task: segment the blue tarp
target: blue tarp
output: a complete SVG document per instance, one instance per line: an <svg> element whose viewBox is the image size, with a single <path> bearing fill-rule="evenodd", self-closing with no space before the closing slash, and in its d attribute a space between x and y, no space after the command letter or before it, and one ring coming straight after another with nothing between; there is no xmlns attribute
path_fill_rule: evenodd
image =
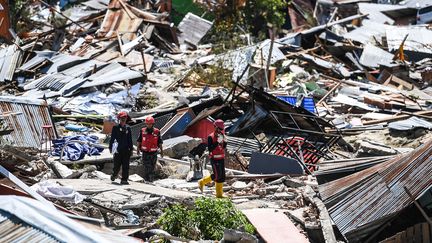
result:
<svg viewBox="0 0 432 243"><path fill-rule="evenodd" d="M311 112L317 114L314 100L312 97L304 97L303 101L302 99L301 107ZM291 96L278 96L276 97L294 106L296 106L297 101L297 97Z"/></svg>
<svg viewBox="0 0 432 243"><path fill-rule="evenodd" d="M67 145L64 150L63 159L73 161L81 160L87 155L92 156L96 155L100 155L104 148L96 147L98 143L98 136L89 136L80 135L76 136L69 136L58 139L53 140L54 148L51 154L54 156L61 156L61 151L66 142L73 140L76 141L76 140L88 142L90 144L83 144L76 142L72 142Z"/></svg>
<svg viewBox="0 0 432 243"><path fill-rule="evenodd" d="M89 130L89 128L86 128L88 127L72 124L67 124L66 126L65 124L65 129L70 131L81 132L85 132Z"/></svg>

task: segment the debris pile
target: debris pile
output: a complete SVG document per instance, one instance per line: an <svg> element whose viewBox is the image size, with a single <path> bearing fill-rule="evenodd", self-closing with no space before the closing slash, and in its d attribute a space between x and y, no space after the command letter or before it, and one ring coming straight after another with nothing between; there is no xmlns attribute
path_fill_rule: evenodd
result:
<svg viewBox="0 0 432 243"><path fill-rule="evenodd" d="M396 4L391 1L328 1L294 0L288 3L278 0L284 8L260 16L248 16L255 1L159 1L123 0L47 1L37 0L2 5L0 57L0 158L0 196L15 203L19 210L0 204L0 224L14 225L47 240L83 242L89 239L98 242L160 241L219 240L234 242L401 242L404 236L426 241L430 231L431 203L432 79L432 55L431 2L407 0ZM225 225L213 236L200 233L196 222L185 229L191 237L160 224L162 215L176 206L190 209L202 197L211 198L216 187L212 182L201 191L196 181L213 173L207 144L219 118L224 121L226 179L224 193L255 231ZM114 169L111 142L113 128L120 119L118 112L125 112L134 147L129 166L129 182L119 184L112 175ZM141 156L137 154L136 142L149 117L154 117L154 127L158 127L164 153L157 158L154 176L146 177ZM49 231L37 231L38 225L51 217ZM284 23L269 23L272 15L283 16ZM39 212L41 221L32 221ZM82 231L74 236L74 226ZM263 222L275 227L271 231Z"/></svg>

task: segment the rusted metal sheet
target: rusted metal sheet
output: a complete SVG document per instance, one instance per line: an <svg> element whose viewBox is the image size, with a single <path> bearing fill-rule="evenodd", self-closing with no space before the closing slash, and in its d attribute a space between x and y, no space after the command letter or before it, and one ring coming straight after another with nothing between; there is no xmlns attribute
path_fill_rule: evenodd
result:
<svg viewBox="0 0 432 243"><path fill-rule="evenodd" d="M11 134L2 137L6 142L19 147L27 147L40 148L42 139L42 127L45 125L51 125L53 128L48 132L52 139L57 137L55 130L53 121L52 121L48 107L44 100L34 99L29 99L11 96L0 96L0 114L8 124L10 128L14 130Z"/></svg>
<svg viewBox="0 0 432 243"><path fill-rule="evenodd" d="M48 234L38 229L38 228L28 224L12 215L4 211L0 211L0 230L1 228L0 238L6 242L30 242L33 240L37 239L38 242L47 242L51 243L60 242Z"/></svg>
<svg viewBox="0 0 432 243"><path fill-rule="evenodd" d="M8 1L6 0L0 0L0 37L6 40L7 42L12 43L12 37L9 31L10 27L11 27L10 23L9 8Z"/></svg>
<svg viewBox="0 0 432 243"><path fill-rule="evenodd" d="M117 35L117 33L123 37L132 40L136 37L136 33L143 20L134 14L126 3L120 1L122 0L112 0L110 4L104 19L98 32L98 37L113 37Z"/></svg>
<svg viewBox="0 0 432 243"><path fill-rule="evenodd" d="M273 209L251 209L249 210L242 210L248 219L256 228L258 232L265 242L270 243L292 242L301 243L307 243L309 242L305 236L301 234L297 228L283 212L278 212Z"/></svg>
<svg viewBox="0 0 432 243"><path fill-rule="evenodd" d="M330 215L341 232L349 242L360 242L370 235L413 202L404 189L405 186L411 194L417 199L421 197L424 193L432 187L432 140L430 140L411 153L400 155L388 161L357 173L320 186L320 194L329 211Z"/></svg>

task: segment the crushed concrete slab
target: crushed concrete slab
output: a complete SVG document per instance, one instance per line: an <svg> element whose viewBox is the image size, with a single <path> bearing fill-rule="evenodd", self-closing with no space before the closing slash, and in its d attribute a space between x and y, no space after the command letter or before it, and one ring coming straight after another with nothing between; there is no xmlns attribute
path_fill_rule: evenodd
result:
<svg viewBox="0 0 432 243"><path fill-rule="evenodd" d="M163 179L155 181L152 183L158 186L173 189L187 189L189 190L198 188L198 186L197 182L186 182L185 180L177 179Z"/></svg>
<svg viewBox="0 0 432 243"><path fill-rule="evenodd" d="M164 154L169 157L177 159L181 159L183 156L187 156L192 149L196 147L202 142L201 139L189 137L185 135L178 137L165 140L164 140L163 144Z"/></svg>
<svg viewBox="0 0 432 243"><path fill-rule="evenodd" d="M57 171L62 178L66 178L72 175L73 173L73 171L66 166L57 161L53 161L49 164L53 167L53 169Z"/></svg>
<svg viewBox="0 0 432 243"><path fill-rule="evenodd" d="M122 206L121 205L121 209L125 210L126 209L134 209L143 208L144 206L148 206L153 205L159 202L161 198L159 197L156 197L152 198L142 202L138 202L128 203Z"/></svg>
<svg viewBox="0 0 432 243"><path fill-rule="evenodd" d="M249 201L236 205L236 209L237 208L241 210L246 209L263 208L268 208L272 206L273 208L274 204L269 203L268 201L262 200L251 200L253 201Z"/></svg>
<svg viewBox="0 0 432 243"><path fill-rule="evenodd" d="M137 191L143 193L155 195L159 196L163 196L170 199L180 199L178 200L189 198L197 197L200 195L189 192L177 190L168 189L160 186L156 186L142 183L132 182L128 185L113 184L110 180L86 179L83 180L79 179L53 179L61 185L72 186L74 189L82 194L87 195L91 193L110 191L119 189L132 190Z"/></svg>
<svg viewBox="0 0 432 243"><path fill-rule="evenodd" d="M381 144L369 141L358 141L355 146L358 147L358 154L365 155L373 156L377 156L396 155L398 152L396 150L390 147L383 144Z"/></svg>
<svg viewBox="0 0 432 243"><path fill-rule="evenodd" d="M109 191L101 193L93 197L92 198L92 199L101 203L102 203L123 204L129 201L131 196L132 196L132 193L126 190L122 189L118 189L118 190Z"/></svg>

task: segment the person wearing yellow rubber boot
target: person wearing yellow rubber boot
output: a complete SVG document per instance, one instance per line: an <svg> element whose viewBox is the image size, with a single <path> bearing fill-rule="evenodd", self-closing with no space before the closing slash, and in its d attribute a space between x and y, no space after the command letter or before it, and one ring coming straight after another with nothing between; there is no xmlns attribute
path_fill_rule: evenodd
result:
<svg viewBox="0 0 432 243"><path fill-rule="evenodd" d="M227 144L227 140L225 135L224 126L224 121L219 119L214 122L215 131L208 136L208 147L210 160L213 172L210 176L205 177L197 182L202 193L204 186L212 181L215 181L216 191L216 198L223 198L223 184L225 180L225 165L224 167L225 149Z"/></svg>

